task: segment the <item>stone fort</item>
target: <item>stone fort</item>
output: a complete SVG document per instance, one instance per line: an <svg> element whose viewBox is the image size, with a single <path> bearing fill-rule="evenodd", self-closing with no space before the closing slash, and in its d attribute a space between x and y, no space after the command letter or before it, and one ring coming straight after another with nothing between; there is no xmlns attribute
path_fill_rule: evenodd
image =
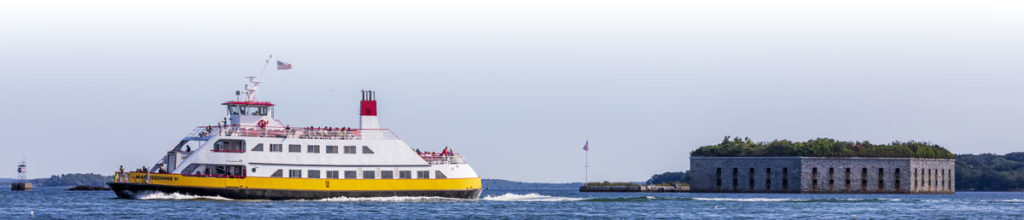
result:
<svg viewBox="0 0 1024 220"><path fill-rule="evenodd" d="M806 193L954 193L955 159L903 158L830 157L797 157L691 157L690 185L693 192L751 192Z"/></svg>

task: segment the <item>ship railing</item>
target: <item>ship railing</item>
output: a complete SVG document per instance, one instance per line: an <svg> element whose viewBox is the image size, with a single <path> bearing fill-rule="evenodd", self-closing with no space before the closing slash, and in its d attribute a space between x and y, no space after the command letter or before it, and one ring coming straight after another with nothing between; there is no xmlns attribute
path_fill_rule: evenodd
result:
<svg viewBox="0 0 1024 220"><path fill-rule="evenodd" d="M241 175L235 175L215 174L181 174L182 176L197 177L205 177L224 178L244 178L247 176Z"/></svg>
<svg viewBox="0 0 1024 220"><path fill-rule="evenodd" d="M307 139L346 140L399 140L398 136L388 129L366 129L334 128L312 128L308 127L302 128L266 126L265 127L253 126L246 126L234 125L225 127L213 126L199 126L187 135L185 139L198 140L206 140L214 136L231 136L254 137L288 138Z"/></svg>
<svg viewBox="0 0 1024 220"><path fill-rule="evenodd" d="M114 180L114 182L123 183L127 183L129 178L128 176L129 172L115 171Z"/></svg>
<svg viewBox="0 0 1024 220"><path fill-rule="evenodd" d="M457 154L450 155L446 155L438 153L419 153L420 157L424 159L428 164L436 165L437 164L466 164L466 160L461 155Z"/></svg>

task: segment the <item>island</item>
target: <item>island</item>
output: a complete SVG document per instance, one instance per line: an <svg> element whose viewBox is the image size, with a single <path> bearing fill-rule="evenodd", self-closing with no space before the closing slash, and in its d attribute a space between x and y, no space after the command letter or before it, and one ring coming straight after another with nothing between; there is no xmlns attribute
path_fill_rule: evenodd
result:
<svg viewBox="0 0 1024 220"><path fill-rule="evenodd" d="M850 142L824 138L819 138L801 142L778 140L767 142L755 142L747 138L733 138L726 136L720 144L703 146L691 152L691 192L767 192L792 193L955 193L955 155L940 146L924 142L895 142L888 144L875 144L865 141Z"/></svg>

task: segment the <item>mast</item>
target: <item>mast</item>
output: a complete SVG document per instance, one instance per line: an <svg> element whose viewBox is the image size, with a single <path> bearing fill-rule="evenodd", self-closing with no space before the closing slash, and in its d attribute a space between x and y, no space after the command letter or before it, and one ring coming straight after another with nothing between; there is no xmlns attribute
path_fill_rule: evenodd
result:
<svg viewBox="0 0 1024 220"><path fill-rule="evenodd" d="M246 101L251 102L257 101L256 98L256 93L260 84L263 82L259 80L257 76L248 76L244 78L249 79L249 83L245 85L244 90L245 88L245 92L247 99Z"/></svg>

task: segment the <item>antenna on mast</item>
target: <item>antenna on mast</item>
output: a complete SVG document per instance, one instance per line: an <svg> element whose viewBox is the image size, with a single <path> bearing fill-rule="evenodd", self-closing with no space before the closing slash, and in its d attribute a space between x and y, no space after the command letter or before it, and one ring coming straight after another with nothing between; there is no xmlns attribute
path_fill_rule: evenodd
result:
<svg viewBox="0 0 1024 220"><path fill-rule="evenodd" d="M256 101L256 97L255 96L259 86L262 82L263 81L259 81L257 76L248 76L245 78L249 79L249 84L245 84L245 89L247 97L247 101L251 102Z"/></svg>

